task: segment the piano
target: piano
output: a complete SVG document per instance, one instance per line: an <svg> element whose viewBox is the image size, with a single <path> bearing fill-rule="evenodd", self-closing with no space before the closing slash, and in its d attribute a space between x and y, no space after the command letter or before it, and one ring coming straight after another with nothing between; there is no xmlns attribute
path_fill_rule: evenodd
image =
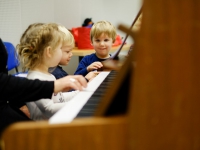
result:
<svg viewBox="0 0 200 150"><path fill-rule="evenodd" d="M200 44L199 40L200 28L199 24L200 20L200 0L194 0L177 1L173 0L144 0L143 9L143 17L140 32L136 34L124 25L118 26L119 30L129 34L134 40L134 45L133 50L119 71L118 71L114 80L101 98L98 106L95 111L93 116L83 117L78 117L79 113L68 123L49 124L49 121L31 122L21 122L13 124L6 129L1 136L0 141L0 148L3 150L27 150L53 150L57 149L62 150L158 150L162 149L191 150L200 149L200 108L199 110L200 102L200 71L199 67L200 61L199 57L200 55Z"/></svg>
<svg viewBox="0 0 200 150"><path fill-rule="evenodd" d="M88 84L87 88L80 92L73 98L61 109L49 119L49 123L52 124L67 123L71 122L74 118L94 116L98 106L99 106L101 102L101 98L105 95L106 95L106 91L110 88L113 88L112 83L114 83L117 76L117 71L113 70L111 71L103 71L99 73L97 77L96 77L91 81ZM127 109L127 101L126 101L128 94L128 89L124 87L125 85L122 87L124 88L119 88L115 96L118 97L119 101L116 101L110 105L110 107L109 111L104 113L104 115L108 116L116 113L123 114ZM120 99L124 99L124 101L120 103ZM124 81L123 85L124 84L129 85Z"/></svg>
<svg viewBox="0 0 200 150"><path fill-rule="evenodd" d="M61 109L49 119L49 123L51 124L58 123L68 123L72 121L75 117L84 116L84 117L89 116L93 116L97 106L99 102L100 97L103 95L107 86L103 86L106 84L108 85L108 76L108 74L110 79L110 75L115 74L112 72L108 71L106 72L100 72L93 80L89 82L87 88L82 91L81 91L73 98Z"/></svg>

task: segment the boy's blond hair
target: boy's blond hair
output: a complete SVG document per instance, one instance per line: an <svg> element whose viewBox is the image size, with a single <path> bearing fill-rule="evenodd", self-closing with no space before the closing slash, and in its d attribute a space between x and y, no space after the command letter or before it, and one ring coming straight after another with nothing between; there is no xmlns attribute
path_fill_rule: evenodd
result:
<svg viewBox="0 0 200 150"><path fill-rule="evenodd" d="M74 38L72 34L66 27L61 24L53 23L49 23L49 25L50 25L56 30L62 33L63 45L71 46L75 46L75 42Z"/></svg>
<svg viewBox="0 0 200 150"><path fill-rule="evenodd" d="M100 21L95 23L94 23L91 29L90 34L90 39L92 43L93 39L93 38L97 38L101 36L102 32L103 33L110 37L111 38L112 38L114 44L117 35L116 30L116 29L110 22L106 21Z"/></svg>
<svg viewBox="0 0 200 150"><path fill-rule="evenodd" d="M75 44L75 41L73 36L71 32L62 25L58 25L58 29L63 33L63 45L73 46L74 48Z"/></svg>

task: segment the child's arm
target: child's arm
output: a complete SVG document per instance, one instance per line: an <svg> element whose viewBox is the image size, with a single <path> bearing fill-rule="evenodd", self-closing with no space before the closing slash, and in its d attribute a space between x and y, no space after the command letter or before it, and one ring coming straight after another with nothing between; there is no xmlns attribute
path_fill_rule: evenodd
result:
<svg viewBox="0 0 200 150"><path fill-rule="evenodd" d="M76 75L81 75L85 76L88 72L87 71L87 67L83 68L82 67L78 67L75 73L73 74Z"/></svg>
<svg viewBox="0 0 200 150"><path fill-rule="evenodd" d="M65 92L63 92L64 100L65 102L69 101L76 95L78 95L76 94L80 92L77 90L78 91Z"/></svg>
<svg viewBox="0 0 200 150"><path fill-rule="evenodd" d="M52 99L41 99L37 101L35 101L35 103L41 111L45 117L46 116L48 118L49 118L53 115L67 103L54 103ZM32 113L31 111L30 113Z"/></svg>
<svg viewBox="0 0 200 150"><path fill-rule="evenodd" d="M84 77L89 81L96 77L99 73L100 72L90 72Z"/></svg>
<svg viewBox="0 0 200 150"><path fill-rule="evenodd" d="M99 68L103 67L102 63L100 62L94 62L88 66L87 69L88 72L99 69Z"/></svg>
<svg viewBox="0 0 200 150"><path fill-rule="evenodd" d="M79 64L77 69L75 73L75 75L79 74L80 75L86 76L88 72L93 71L93 70L98 69L98 68L103 66L98 60L97 56L94 54L90 54L92 55L88 55L83 58L82 59ZM90 66L89 68L87 67Z"/></svg>
<svg viewBox="0 0 200 150"><path fill-rule="evenodd" d="M75 73L75 75L79 74L80 75L86 76L88 73L89 72L96 70L104 66L102 64L101 62L94 62L88 66L87 66L83 63L80 62L80 63Z"/></svg>
<svg viewBox="0 0 200 150"><path fill-rule="evenodd" d="M89 65L86 60L85 57L84 57L79 64L77 69L74 74L77 75L82 75L84 76L88 73L87 68L88 64Z"/></svg>

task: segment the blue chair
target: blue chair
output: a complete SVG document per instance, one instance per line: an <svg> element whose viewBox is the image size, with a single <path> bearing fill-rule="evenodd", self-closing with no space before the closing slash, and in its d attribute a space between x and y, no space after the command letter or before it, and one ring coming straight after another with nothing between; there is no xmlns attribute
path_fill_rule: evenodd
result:
<svg viewBox="0 0 200 150"><path fill-rule="evenodd" d="M6 48L8 54L7 67L8 71L9 71L15 68L17 74L19 73L18 71L18 67L20 63L19 62L17 54L15 48L12 43L8 42L3 42Z"/></svg>

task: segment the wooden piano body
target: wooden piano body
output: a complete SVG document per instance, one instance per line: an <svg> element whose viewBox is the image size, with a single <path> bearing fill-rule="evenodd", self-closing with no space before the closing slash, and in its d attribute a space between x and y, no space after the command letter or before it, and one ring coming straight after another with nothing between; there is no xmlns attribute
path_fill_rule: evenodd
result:
<svg viewBox="0 0 200 150"><path fill-rule="evenodd" d="M200 72L199 63L200 65L200 44L199 40L200 30L200 0L185 0L181 1L175 0L145 0L143 6L143 17L141 29L139 34L135 34L123 25L119 27L122 31L127 32L134 38L135 42L134 50L128 58L125 63L112 86L105 94L102 98L102 102L99 106L95 116L86 118L76 119L70 123L65 124L49 125L47 121L39 122L24 122L13 124L5 130L1 137L1 148L4 150L23 150L27 149L32 150L52 150L56 149L75 150L157 150L170 150L174 149L179 150L195 150L200 149ZM127 99L119 99L115 96L117 88L121 87L129 89ZM120 102L126 106L126 110L120 110ZM124 80L128 78L128 85L124 84ZM134 61L137 65L132 65ZM124 93L120 94L123 98Z"/></svg>

